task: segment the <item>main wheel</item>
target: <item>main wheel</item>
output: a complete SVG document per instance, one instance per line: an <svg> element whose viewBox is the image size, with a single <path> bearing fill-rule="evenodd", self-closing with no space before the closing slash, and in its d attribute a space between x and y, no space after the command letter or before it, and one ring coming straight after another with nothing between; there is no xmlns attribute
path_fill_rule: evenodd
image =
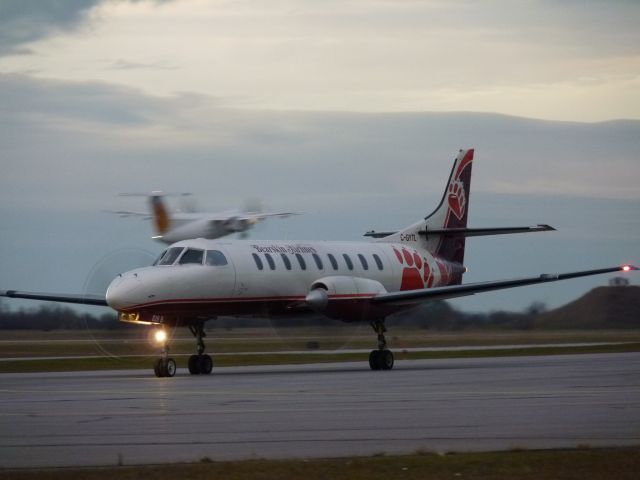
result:
<svg viewBox="0 0 640 480"><path fill-rule="evenodd" d="M199 372L202 374L211 374L213 366L213 362L211 357L207 354L203 354L198 358Z"/></svg>
<svg viewBox="0 0 640 480"><path fill-rule="evenodd" d="M188 367L190 374L195 375L200 374L201 372L200 366L199 357L198 355L191 355L189 358L188 363Z"/></svg>
<svg viewBox="0 0 640 480"><path fill-rule="evenodd" d="M394 358L393 353L389 350L382 350L379 355L380 367L383 370L392 370L394 363Z"/></svg>
<svg viewBox="0 0 640 480"><path fill-rule="evenodd" d="M382 353L378 350L373 350L370 352L369 359L369 363L371 370L380 370L380 353Z"/></svg>

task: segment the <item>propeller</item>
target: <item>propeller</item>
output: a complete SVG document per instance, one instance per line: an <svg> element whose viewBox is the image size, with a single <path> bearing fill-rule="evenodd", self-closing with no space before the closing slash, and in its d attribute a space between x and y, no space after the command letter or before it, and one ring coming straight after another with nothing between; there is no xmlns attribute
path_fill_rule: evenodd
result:
<svg viewBox="0 0 640 480"><path fill-rule="evenodd" d="M97 295L104 296L111 281L119 274L133 269L151 265L156 255L146 250L138 248L120 248L105 255L95 263L86 276L83 286L83 295ZM124 345L124 341L117 339L112 333L105 335L106 330L93 327L86 321L85 326L88 335L100 352L107 357L118 359L124 354L141 353L148 353L149 349L144 342ZM145 332L145 338L151 332Z"/></svg>

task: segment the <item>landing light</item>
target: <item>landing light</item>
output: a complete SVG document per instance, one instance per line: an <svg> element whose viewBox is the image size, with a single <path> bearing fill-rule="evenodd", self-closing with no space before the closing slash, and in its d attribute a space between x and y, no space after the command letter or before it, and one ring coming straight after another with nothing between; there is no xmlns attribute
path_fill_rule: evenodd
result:
<svg viewBox="0 0 640 480"><path fill-rule="evenodd" d="M624 265L622 268L623 271L627 272L631 270L631 269L630 265Z"/></svg>
<svg viewBox="0 0 640 480"><path fill-rule="evenodd" d="M154 338L156 342L162 344L166 342L167 336L166 331L162 329L157 329L154 334Z"/></svg>

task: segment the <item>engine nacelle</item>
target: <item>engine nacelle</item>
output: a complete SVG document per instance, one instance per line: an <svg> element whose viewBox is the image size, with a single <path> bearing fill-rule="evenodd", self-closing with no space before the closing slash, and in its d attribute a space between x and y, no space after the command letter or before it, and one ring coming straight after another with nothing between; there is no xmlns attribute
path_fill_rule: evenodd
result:
<svg viewBox="0 0 640 480"><path fill-rule="evenodd" d="M369 311L368 298L387 291L379 281L359 277L343 276L329 276L316 280L311 286L310 290L305 299L306 304L313 310L331 317L346 320L359 320L363 311L362 306L366 304Z"/></svg>
<svg viewBox="0 0 640 480"><path fill-rule="evenodd" d="M192 221L191 221L184 225L172 229L162 235L162 239L167 243L172 243L184 240L198 238L216 238L220 236L209 219L204 218Z"/></svg>
<svg viewBox="0 0 640 480"><path fill-rule="evenodd" d="M242 218L233 217L228 219L224 222L225 229L229 232L236 233L243 232L250 228L251 225L248 219Z"/></svg>

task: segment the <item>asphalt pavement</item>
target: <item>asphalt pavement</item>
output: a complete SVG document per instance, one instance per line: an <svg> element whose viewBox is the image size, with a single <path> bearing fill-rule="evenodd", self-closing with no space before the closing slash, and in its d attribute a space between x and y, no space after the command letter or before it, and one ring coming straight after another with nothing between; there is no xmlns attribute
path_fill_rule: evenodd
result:
<svg viewBox="0 0 640 480"><path fill-rule="evenodd" d="M64 373L0 374L0 467L8 468L140 464L257 458L309 458L418 452L481 451L588 446L640 445L640 353L578 355L405 361L398 360L393 371L370 371L366 362L288 366L263 366L215 368L212 376L192 376L180 368L175 378L156 378L150 370Z"/></svg>

